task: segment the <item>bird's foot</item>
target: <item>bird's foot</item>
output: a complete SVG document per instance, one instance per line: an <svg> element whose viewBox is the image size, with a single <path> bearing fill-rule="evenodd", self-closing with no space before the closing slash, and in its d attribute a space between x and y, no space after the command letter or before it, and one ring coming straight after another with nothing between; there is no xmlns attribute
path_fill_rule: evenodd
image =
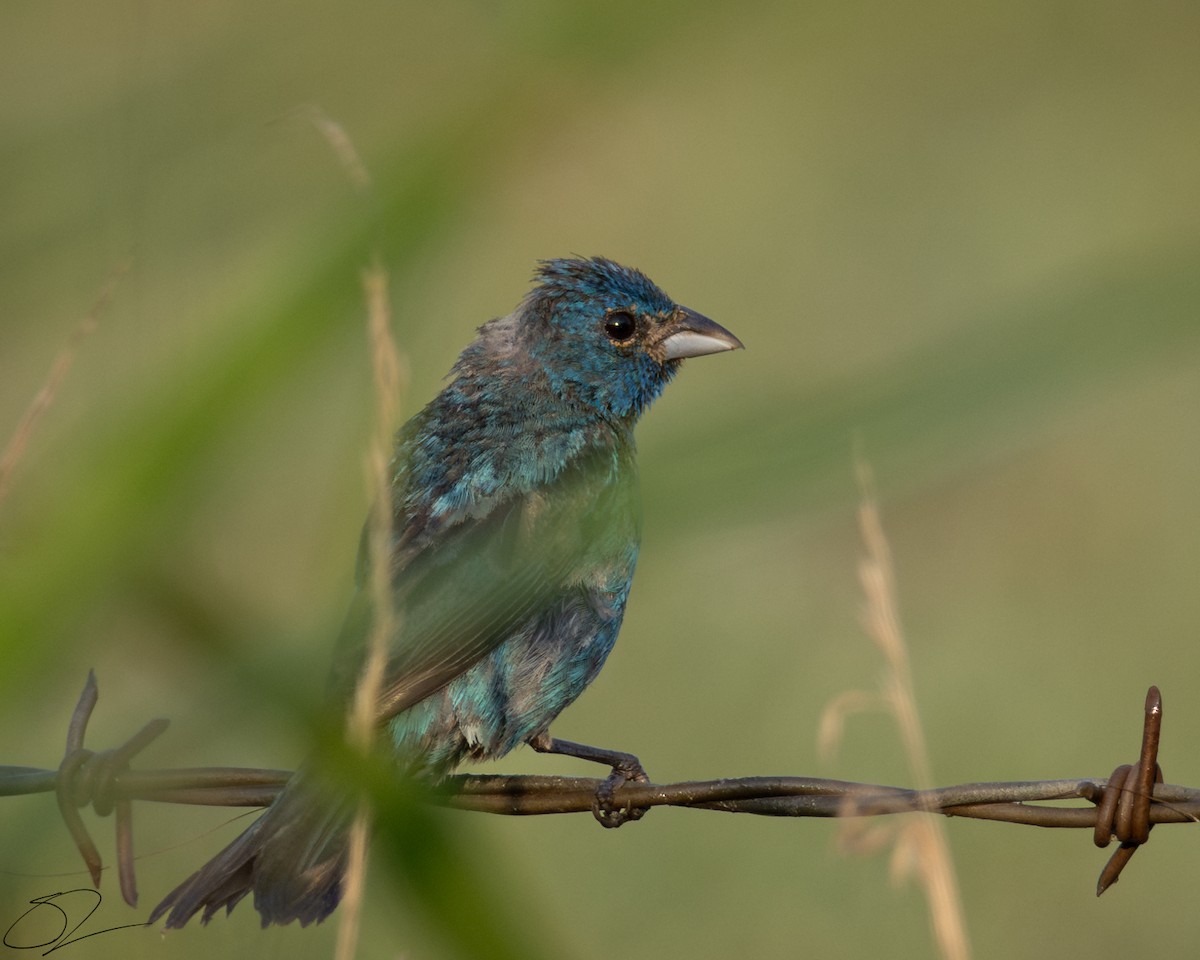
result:
<svg viewBox="0 0 1200 960"><path fill-rule="evenodd" d="M605 764L611 766L611 773L599 786L593 799L592 810L597 821L607 828L614 828L643 817L648 808L629 805L622 807L615 802L614 794L621 786L630 781L646 783L649 779L639 759L631 754L577 743L550 737L545 730L527 741L537 752L563 755Z"/></svg>
<svg viewBox="0 0 1200 960"><path fill-rule="evenodd" d="M592 812L597 821L606 828L617 828L627 822L642 819L649 807L635 807L629 804L622 807L615 802L614 793L627 782L649 782L649 778L637 757L630 754L613 753L614 762L610 774L598 787L592 803Z"/></svg>

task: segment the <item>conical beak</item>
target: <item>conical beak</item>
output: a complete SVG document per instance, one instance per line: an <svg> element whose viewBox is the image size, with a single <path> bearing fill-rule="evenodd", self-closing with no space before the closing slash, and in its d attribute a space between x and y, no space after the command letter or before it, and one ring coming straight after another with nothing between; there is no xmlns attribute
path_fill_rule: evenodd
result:
<svg viewBox="0 0 1200 960"><path fill-rule="evenodd" d="M708 318L685 307L678 307L670 322L671 332L662 342L665 360L683 359L743 348L741 341L729 331Z"/></svg>

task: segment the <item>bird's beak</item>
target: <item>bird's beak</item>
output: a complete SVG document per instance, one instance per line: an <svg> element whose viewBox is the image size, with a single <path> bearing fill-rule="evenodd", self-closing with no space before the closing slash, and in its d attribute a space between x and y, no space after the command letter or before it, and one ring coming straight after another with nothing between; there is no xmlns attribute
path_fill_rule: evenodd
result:
<svg viewBox="0 0 1200 960"><path fill-rule="evenodd" d="M670 334L661 341L665 360L683 359L743 348L741 341L726 329L708 318L685 307L678 307L669 322Z"/></svg>

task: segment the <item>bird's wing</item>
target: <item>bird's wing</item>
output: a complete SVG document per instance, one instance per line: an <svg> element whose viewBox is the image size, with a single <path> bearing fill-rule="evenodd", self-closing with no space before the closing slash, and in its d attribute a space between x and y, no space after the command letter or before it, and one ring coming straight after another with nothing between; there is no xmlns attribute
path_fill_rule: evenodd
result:
<svg viewBox="0 0 1200 960"><path fill-rule="evenodd" d="M415 550L401 538L393 583L398 620L376 715L380 724L449 683L513 634L520 625L558 602L565 592L585 584L588 578L615 568L627 568L638 539L640 523L635 470L631 456L600 451L579 457L554 480L530 492L498 502L484 517L464 517ZM343 650L335 669L342 696L357 677L371 616L369 588L361 587L343 631Z"/></svg>

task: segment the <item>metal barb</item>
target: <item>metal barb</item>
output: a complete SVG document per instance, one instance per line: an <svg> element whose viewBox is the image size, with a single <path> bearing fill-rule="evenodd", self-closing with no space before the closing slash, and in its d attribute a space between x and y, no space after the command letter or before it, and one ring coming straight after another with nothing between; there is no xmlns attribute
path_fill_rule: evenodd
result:
<svg viewBox="0 0 1200 960"><path fill-rule="evenodd" d="M69 724L64 757L55 777L55 791L60 813L87 867L94 886L98 888L103 867L101 857L78 811L90 804L98 815L106 816L116 810L116 821L118 872L122 896L130 906L136 906L137 896L133 849L132 806L129 800L119 795L118 782L133 757L167 729L169 721L161 718L152 720L124 744L113 750L96 753L84 747L88 724L98 700L98 688L94 671L90 672Z"/></svg>
<svg viewBox="0 0 1200 960"><path fill-rule="evenodd" d="M1096 892L1098 896L1118 881L1121 873L1140 845L1147 843L1152 825L1150 813L1155 785L1163 782L1163 772L1156 760L1161 737L1162 699L1157 686L1150 686L1146 697L1142 746L1137 765L1121 765L1116 768L1103 791L1097 807L1093 841L1099 847L1105 847L1115 838L1122 844L1113 854L1100 874Z"/></svg>

